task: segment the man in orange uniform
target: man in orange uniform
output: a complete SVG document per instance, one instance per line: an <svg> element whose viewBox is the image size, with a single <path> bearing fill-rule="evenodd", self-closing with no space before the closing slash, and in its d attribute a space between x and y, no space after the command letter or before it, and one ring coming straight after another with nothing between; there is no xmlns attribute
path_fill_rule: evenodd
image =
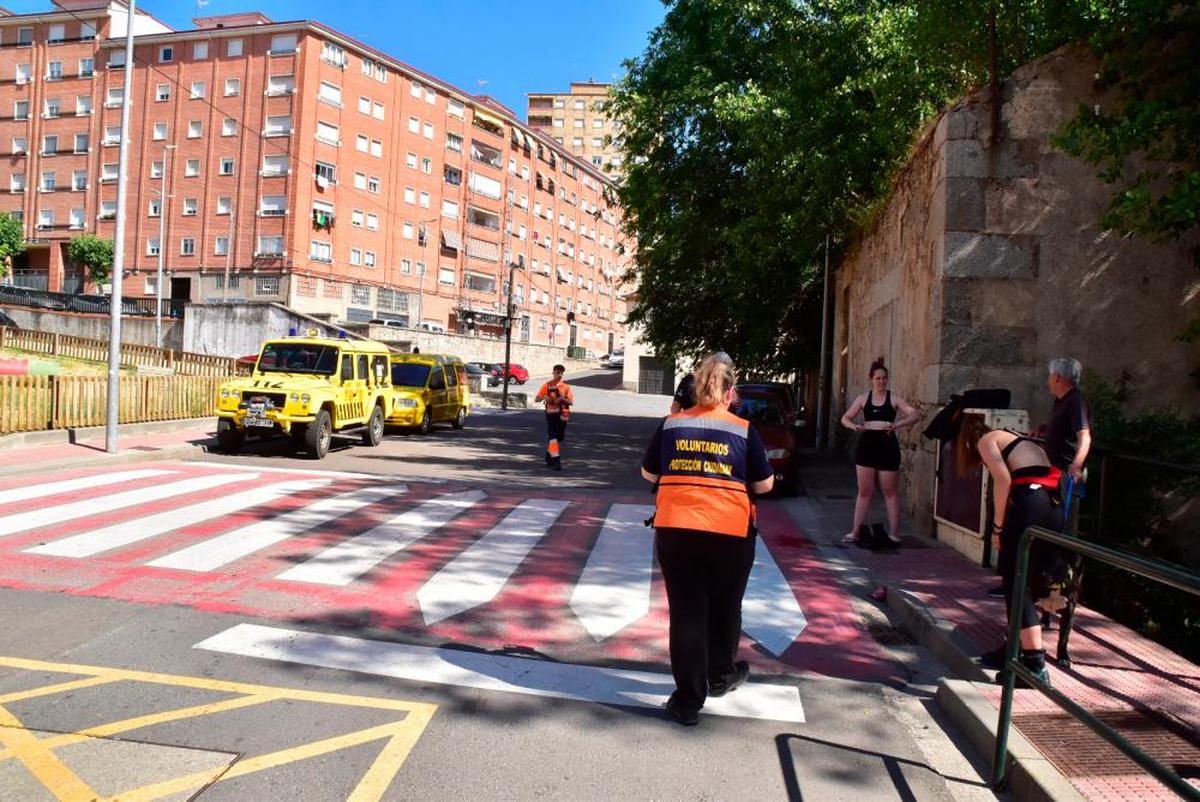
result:
<svg viewBox="0 0 1200 802"><path fill-rule="evenodd" d="M573 391L563 379L565 369L563 365L557 363L553 368L553 378L542 385L535 398L536 402L545 402L548 443L546 453L546 465L553 470L561 470L561 442L565 437L566 425L570 416L570 409L574 402Z"/></svg>

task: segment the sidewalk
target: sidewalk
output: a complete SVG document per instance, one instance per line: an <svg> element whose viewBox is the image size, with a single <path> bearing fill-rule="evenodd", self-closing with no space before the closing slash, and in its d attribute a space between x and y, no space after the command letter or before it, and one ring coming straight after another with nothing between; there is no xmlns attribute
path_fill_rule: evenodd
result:
<svg viewBox="0 0 1200 802"><path fill-rule="evenodd" d="M994 749L1001 689L971 658L1000 644L1005 637L1003 601L985 595L999 578L948 547L906 528L903 546L896 552L874 552L839 542L850 527L856 490L853 469L842 460L808 456L800 477L819 520L810 535L831 562L849 563L850 585L865 598L879 587L886 589L886 603L901 625L936 654L957 678L942 680L937 701L989 762ZM1152 757L1169 766L1200 788L1200 668L1098 613L1079 606L1070 643L1073 668L1062 671L1053 661L1058 634L1056 620L1046 634L1047 658L1054 687L1110 725ZM1017 799L1172 800L1178 797L1036 690L1017 690L1009 749L1017 764L1010 771L1010 785ZM878 496L868 521L886 520Z"/></svg>
<svg viewBox="0 0 1200 802"><path fill-rule="evenodd" d="M197 419L122 425L118 427L117 454L106 453L106 433L104 427L21 433L0 436L0 477L21 474L37 474L52 470L92 467L99 465L159 460L186 459L202 454L205 445L215 442L215 418Z"/></svg>

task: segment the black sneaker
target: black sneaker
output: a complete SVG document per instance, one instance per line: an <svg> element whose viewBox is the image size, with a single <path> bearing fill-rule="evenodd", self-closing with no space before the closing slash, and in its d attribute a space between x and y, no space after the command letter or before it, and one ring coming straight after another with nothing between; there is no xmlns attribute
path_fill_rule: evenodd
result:
<svg viewBox="0 0 1200 802"><path fill-rule="evenodd" d="M726 681L710 682L708 693L710 697L720 697L734 690L745 682L749 678L750 670L747 661L737 661L734 665L735 671L733 677Z"/></svg>
<svg viewBox="0 0 1200 802"><path fill-rule="evenodd" d="M989 589L987 592L987 596L993 598L998 598L1002 599L1005 597L1004 586L1001 584Z"/></svg>
<svg viewBox="0 0 1200 802"><path fill-rule="evenodd" d="M982 666L986 668L998 670L1002 668L1005 662L1007 649L1006 644L1002 644L1000 647L985 653L980 656L979 661Z"/></svg>
<svg viewBox="0 0 1200 802"><path fill-rule="evenodd" d="M678 703L673 693L664 706L668 714L678 723L685 726L694 726L698 724L699 720L699 710L691 707L686 707Z"/></svg>
<svg viewBox="0 0 1200 802"><path fill-rule="evenodd" d="M1047 668L1043 666L1041 669L1033 671L1034 676L1047 686L1052 687L1051 680ZM1015 679L1014 684L1014 688L1019 689L1030 689L1033 687L1018 675ZM996 684L1004 684L1005 676L1005 672L999 672L996 678Z"/></svg>

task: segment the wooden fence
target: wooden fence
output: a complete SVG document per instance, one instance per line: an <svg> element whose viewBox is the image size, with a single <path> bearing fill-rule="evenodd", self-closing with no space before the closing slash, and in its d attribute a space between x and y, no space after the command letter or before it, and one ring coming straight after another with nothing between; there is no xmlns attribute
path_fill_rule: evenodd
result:
<svg viewBox="0 0 1200 802"><path fill-rule="evenodd" d="M120 365L166 369L180 375L193 376L224 377L249 374L253 367L239 364L236 358L193 353L149 346L122 343L120 350ZM109 341L55 333L7 327L0 327L0 346L49 355L101 362L108 362Z"/></svg>
<svg viewBox="0 0 1200 802"><path fill-rule="evenodd" d="M18 432L106 425L107 417L107 376L0 376L0 434ZM215 416L218 389L227 376L124 376L120 377L118 418L120 423L127 423Z"/></svg>

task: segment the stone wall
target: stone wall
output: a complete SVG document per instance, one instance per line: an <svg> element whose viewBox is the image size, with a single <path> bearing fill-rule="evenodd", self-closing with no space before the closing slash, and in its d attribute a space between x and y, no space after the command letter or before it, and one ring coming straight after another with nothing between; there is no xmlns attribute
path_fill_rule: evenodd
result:
<svg viewBox="0 0 1200 802"><path fill-rule="evenodd" d="M46 310L16 305L0 307L20 328L109 341L111 320L108 314L89 314ZM128 344L154 346L157 342L154 317L123 316L121 324L121 341ZM162 322L163 338L163 347L182 351L182 321L164 318Z"/></svg>

